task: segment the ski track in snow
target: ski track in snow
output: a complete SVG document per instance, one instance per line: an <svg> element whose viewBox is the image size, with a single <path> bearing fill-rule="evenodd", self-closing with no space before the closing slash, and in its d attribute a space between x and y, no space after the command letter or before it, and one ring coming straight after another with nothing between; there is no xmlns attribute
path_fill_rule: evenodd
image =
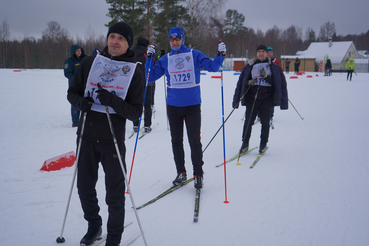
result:
<svg viewBox="0 0 369 246"><path fill-rule="evenodd" d="M283 111L275 106L274 129L270 129L269 149L253 169L248 168L257 156L257 149L239 159L241 165L236 165L236 160L226 165L227 179L227 199L230 204L225 204L225 186L224 167L214 167L223 161L223 139L221 130L204 153L204 187L201 194L199 222L193 223L195 192L192 182L150 205L138 211L147 241L149 246L198 245L243 245L266 246L270 245L299 246L343 245L367 246L369 241L369 198L368 141L369 107L367 96L369 89L369 74L355 74L352 81L347 81L344 73L326 77L321 73L308 73L294 80L289 78L291 72L287 77L289 98L305 120L301 120L290 103L289 110ZM40 172L43 162L53 157L76 149L76 129L71 127L70 106L66 99L67 81L62 70L27 70L17 73L10 69L0 69L1 81L0 99L3 117L0 123L0 147L1 151L0 188L0 245L34 245L41 246L58 245L55 241L60 234L68 196L74 171L74 167L55 172ZM156 83L154 124L160 123L154 130L138 142L131 181L131 188L136 206L143 204L171 186L175 171L166 117L163 78ZM210 79L214 72L201 76L202 106L202 142L204 148L222 124L221 79ZM66 226L63 235L66 239L65 246L77 245L87 228L74 185ZM245 107L240 106L227 121L225 130L226 142L226 159L234 155L241 146L242 121ZM224 74L224 119L230 114L233 95L238 76L227 70ZM123 233L122 246L140 233L129 196L126 195L126 224L133 222ZM106 233L107 208L105 201L104 173L100 167L97 189L100 207ZM136 137L126 140L126 164L130 171ZM193 174L187 137L184 136L184 145L188 178ZM253 126L250 147L258 147L260 135L260 123ZM127 138L132 132L132 122L127 121ZM141 246L145 244L140 236L133 245Z"/></svg>

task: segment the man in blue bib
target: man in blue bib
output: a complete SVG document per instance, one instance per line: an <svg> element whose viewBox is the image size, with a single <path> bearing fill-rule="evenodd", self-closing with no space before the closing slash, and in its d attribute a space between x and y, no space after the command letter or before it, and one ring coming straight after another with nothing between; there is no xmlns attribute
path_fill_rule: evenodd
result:
<svg viewBox="0 0 369 246"><path fill-rule="evenodd" d="M178 27L174 27L170 29L168 36L171 48L171 52L159 59L151 70L149 79L149 83L155 81L164 75L167 77L167 110L171 134L172 147L177 173L177 175L172 184L177 185L183 182L187 179L183 145L183 133L184 121L186 124L187 133L191 150L191 158L193 166L194 185L197 190L203 188L203 173L202 146L200 138L201 130L201 107L200 76L201 68L211 72L215 72L219 71L220 65L220 54L225 54L226 50L225 44L221 41L218 45L218 55L212 60L199 51L185 46L185 37L182 29ZM148 57L155 55L155 45L150 45L147 52ZM146 62L146 71L149 67L149 62Z"/></svg>

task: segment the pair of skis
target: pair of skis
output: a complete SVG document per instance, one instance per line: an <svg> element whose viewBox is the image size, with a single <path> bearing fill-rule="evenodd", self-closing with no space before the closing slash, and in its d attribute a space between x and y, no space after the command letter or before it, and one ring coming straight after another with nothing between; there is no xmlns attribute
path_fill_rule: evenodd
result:
<svg viewBox="0 0 369 246"><path fill-rule="evenodd" d="M160 199L176 190L193 181L195 179L193 178L192 178L185 181L180 184L176 185L174 185L157 196L149 201L135 208L138 210L147 206L155 202ZM200 198L201 190L202 189L196 189L195 203L194 214L194 222L197 222L199 217Z"/></svg>
<svg viewBox="0 0 369 246"><path fill-rule="evenodd" d="M256 147L251 149L246 152L239 154L236 155L226 161L226 163L228 163L234 160L239 158L240 157L249 153L258 148ZM259 154L254 161L250 167L251 168L253 168L264 154L268 148L269 147L266 147L263 152L264 153L259 153ZM223 163L216 165L216 167L219 167L225 164Z"/></svg>
<svg viewBox="0 0 369 246"><path fill-rule="evenodd" d="M104 235L96 240L95 241L94 243L89 245L81 244L81 246L97 246L101 244L106 241L107 237L106 233L105 235ZM134 237L133 239L129 239L129 241L125 244L124 245L126 246L130 246L141 236L141 232L139 235ZM124 228L125 228L131 225L133 222L130 223L124 226Z"/></svg>

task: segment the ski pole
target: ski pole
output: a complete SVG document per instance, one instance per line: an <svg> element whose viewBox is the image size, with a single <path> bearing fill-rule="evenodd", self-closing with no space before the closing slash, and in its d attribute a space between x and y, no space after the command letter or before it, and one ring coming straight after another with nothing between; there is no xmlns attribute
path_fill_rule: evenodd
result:
<svg viewBox="0 0 369 246"><path fill-rule="evenodd" d="M222 124L212 138L204 149L203 152L203 154L208 147L219 132L222 129L223 125L223 124ZM227 117L224 122L225 124L229 118L235 110L237 108L233 108L233 109ZM240 103L248 91L251 87L249 87L239 100L238 104L239 103Z"/></svg>
<svg viewBox="0 0 369 246"><path fill-rule="evenodd" d="M139 120L137 135L136 136L136 137L134 149L132 160L130 172L128 184L130 184L131 177L132 173L133 167L136 151L138 139L140 128L140 126L142 118L142 113ZM147 75L145 88L144 95L143 104L142 104L144 107L146 94L148 83L149 77L152 63L153 57L154 56L151 56L149 66L148 73ZM128 189L127 192L129 192Z"/></svg>
<svg viewBox="0 0 369 246"><path fill-rule="evenodd" d="M305 118L301 117L301 115L299 113L290 100L289 98L288 100L291 104L295 110L302 120Z"/></svg>
<svg viewBox="0 0 369 246"><path fill-rule="evenodd" d="M115 133L113 127L109 112L108 106L105 106L106 110L107 117L108 119L109 125L113 139L118 158L124 177L124 181L126 185L129 192L130 197L132 205L133 206L137 221L143 238L145 245L147 246L147 244L143 229L142 228L140 220L137 212L135 203L133 197L131 189L129 184L127 181L127 176L123 163L118 145ZM98 85L99 89L103 89L102 88L99 83Z"/></svg>
<svg viewBox="0 0 369 246"><path fill-rule="evenodd" d="M260 86L261 82L260 84L260 81L256 92L255 99L254 99L251 111L249 117L246 127L246 131L244 132L243 139L242 143L243 144L245 136L246 135L251 122L252 115L256 101L256 99L258 95L258 93ZM242 165L239 162L240 156L241 156L240 154L242 150L242 146L241 144L241 146L238 157L237 161L237 165ZM246 116L246 118L245 121L247 118ZM250 130L251 132L251 129Z"/></svg>
<svg viewBox="0 0 369 246"><path fill-rule="evenodd" d="M71 197L76 176L77 172L78 163L80 154L80 150L82 141L82 135L83 137L85 123L87 112L83 112L82 119L82 125L78 143L76 159L75 163L75 168L71 186L69 195L67 203L66 210L62 227L61 233L59 237L56 240L57 243L63 243L65 242L65 238L63 236L66 220L68 212L71 199Z"/></svg>
<svg viewBox="0 0 369 246"><path fill-rule="evenodd" d="M223 59L222 61L223 56L223 52L220 53L220 54L221 80L221 90L222 108L222 118L223 136L223 149L224 167L224 171L225 189L225 199L224 203L229 203L229 201L227 199L227 191L226 166L226 161L225 142L225 133L224 122L225 124L224 117L224 105L223 80ZM221 43L221 40L220 41Z"/></svg>
<svg viewBox="0 0 369 246"><path fill-rule="evenodd" d="M164 85L165 99L165 103L167 100L167 96L166 85L165 74L164 76ZM167 123L167 130L169 130L169 121L167 111L167 103L166 105L166 109Z"/></svg>

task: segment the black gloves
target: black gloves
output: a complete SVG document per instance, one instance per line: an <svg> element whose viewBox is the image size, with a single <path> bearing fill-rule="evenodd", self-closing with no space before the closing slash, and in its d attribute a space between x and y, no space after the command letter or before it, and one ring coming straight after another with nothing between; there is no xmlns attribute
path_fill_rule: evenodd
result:
<svg viewBox="0 0 369 246"><path fill-rule="evenodd" d="M98 94L98 98L100 101L101 105L108 106L110 106L112 99L114 95L108 91L104 89L101 88L95 92Z"/></svg>
<svg viewBox="0 0 369 246"><path fill-rule="evenodd" d="M81 107L80 105L81 111L85 112L89 112L90 111L92 106L94 102L93 98L89 96L88 97L84 97L81 102Z"/></svg>

